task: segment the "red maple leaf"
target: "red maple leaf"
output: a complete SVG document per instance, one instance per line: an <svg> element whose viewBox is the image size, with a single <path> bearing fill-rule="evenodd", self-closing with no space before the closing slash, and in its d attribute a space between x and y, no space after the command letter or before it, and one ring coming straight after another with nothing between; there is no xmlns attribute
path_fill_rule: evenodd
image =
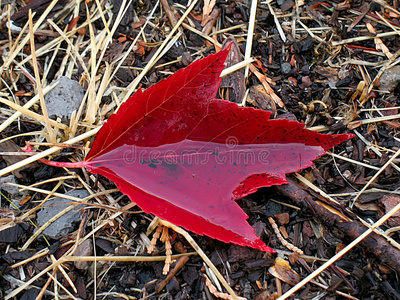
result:
<svg viewBox="0 0 400 300"><path fill-rule="evenodd" d="M352 134L326 135L304 129L304 124L286 120L269 120L270 112L241 107L236 104L215 98L221 80L220 76L229 48L195 62L143 92L139 90L121 106L118 112L110 117L99 132L87 157L79 166L85 166L90 172L104 175L117 184L121 191L145 211L196 233L209 236L225 242L247 246L270 252L275 252L263 243L246 220L247 216L235 201L262 187L287 183L285 174L311 166L313 160L324 154L326 150L352 137Z"/></svg>

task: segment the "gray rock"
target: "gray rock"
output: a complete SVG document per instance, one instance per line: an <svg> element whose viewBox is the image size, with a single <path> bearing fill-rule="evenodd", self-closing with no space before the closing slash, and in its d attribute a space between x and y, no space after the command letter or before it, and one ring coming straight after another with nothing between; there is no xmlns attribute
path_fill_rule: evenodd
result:
<svg viewBox="0 0 400 300"><path fill-rule="evenodd" d="M88 269L88 273L90 277L90 278L94 279L95 277L99 276L100 273L102 269L103 265L101 262L92 262L89 267Z"/></svg>
<svg viewBox="0 0 400 300"><path fill-rule="evenodd" d="M91 256L93 253L93 241L89 239L87 239L81 243L77 248L74 253L74 256ZM75 261L74 264L76 268L83 270L85 270L89 268L91 262L87 261Z"/></svg>
<svg viewBox="0 0 400 300"><path fill-rule="evenodd" d="M281 69L282 73L286 74L290 73L292 67L291 67L290 63L286 62L285 62L281 64Z"/></svg>
<svg viewBox="0 0 400 300"><path fill-rule="evenodd" d="M5 191L10 194L11 198L16 198L21 195L19 192L19 188L15 186L12 186L5 183L17 183L16 178L14 175L10 175L5 177L0 177L0 189Z"/></svg>
<svg viewBox="0 0 400 300"><path fill-rule="evenodd" d="M5 230L0 231L0 243L13 243L17 242L19 238L24 232L23 228L18 224L17 224L14 226L9 228L3 229Z"/></svg>
<svg viewBox="0 0 400 300"><path fill-rule="evenodd" d="M292 0L286 0L281 4L280 5L281 11L283 12L288 10L292 8L295 4L296 3Z"/></svg>
<svg viewBox="0 0 400 300"><path fill-rule="evenodd" d="M65 118L69 119L71 115L74 110L78 110L80 106L84 96L83 88L78 82L71 79L65 76L63 76L55 81L60 83L53 89L45 95L45 101L47 110L49 116L56 116L61 118Z"/></svg>
<svg viewBox="0 0 400 300"><path fill-rule="evenodd" d="M60 239L63 235L67 234L73 231L78 223L83 219L79 210L85 207L85 205L78 205L73 209L60 217L48 227L43 231L44 235L48 237L56 240ZM40 227L57 214L71 205L69 200L67 199L57 197L47 201L37 215L37 222ZM82 190L74 190L66 193L66 194L74 197L83 198L87 197L89 194L86 190L80 189Z"/></svg>
<svg viewBox="0 0 400 300"><path fill-rule="evenodd" d="M391 92L399 85L400 81L400 66L396 66L384 71L381 76L380 79L381 87L380 85L380 90L385 91Z"/></svg>

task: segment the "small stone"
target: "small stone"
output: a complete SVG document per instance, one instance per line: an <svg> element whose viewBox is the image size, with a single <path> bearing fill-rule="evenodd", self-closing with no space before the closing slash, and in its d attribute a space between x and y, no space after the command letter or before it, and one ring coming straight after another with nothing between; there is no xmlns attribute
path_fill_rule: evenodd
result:
<svg viewBox="0 0 400 300"><path fill-rule="evenodd" d="M89 269L88 267L88 272L89 276L93 279L99 275L103 266L102 263L98 262L92 262L90 265ZM78 268L77 265L76 267Z"/></svg>
<svg viewBox="0 0 400 300"><path fill-rule="evenodd" d="M292 0L286 0L280 5L281 7L281 11L283 12L288 10L292 8L295 4L296 3Z"/></svg>
<svg viewBox="0 0 400 300"><path fill-rule="evenodd" d="M123 245L120 246L115 249L115 254L120 255L118 256L123 256L128 255L128 251L129 252L127 247Z"/></svg>
<svg viewBox="0 0 400 300"><path fill-rule="evenodd" d="M40 291L35 289L29 289L31 290L27 290L21 297L20 300L28 300L37 299L35 298L39 295Z"/></svg>
<svg viewBox="0 0 400 300"><path fill-rule="evenodd" d="M309 65L305 65L300 69L301 73L302 73L306 75L310 74L310 72Z"/></svg>
<svg viewBox="0 0 400 300"><path fill-rule="evenodd" d="M76 288L79 295L82 299L87 299L87 297L86 286L83 278L79 276L73 281L74 283Z"/></svg>
<svg viewBox="0 0 400 300"><path fill-rule="evenodd" d="M18 187L6 184L7 183L11 183L15 184L17 183L16 178L14 175L10 175L6 177L0 177L0 189L10 194L11 198L16 198L22 195L19 193L19 189Z"/></svg>
<svg viewBox="0 0 400 300"><path fill-rule="evenodd" d="M309 76L303 76L302 79L302 83L305 88L307 88L311 86L313 84Z"/></svg>
<svg viewBox="0 0 400 300"><path fill-rule="evenodd" d="M292 68L293 67L289 64L291 63L285 62L281 64L281 69L282 73L286 74L290 73L290 72Z"/></svg>
<svg viewBox="0 0 400 300"><path fill-rule="evenodd" d="M380 78L380 82L381 84L380 88L382 91L386 91L391 92L399 85L400 81L400 66L395 66L383 72Z"/></svg>
<svg viewBox="0 0 400 300"><path fill-rule="evenodd" d="M0 243L13 243L17 242L19 238L24 232L23 228L18 224L12 227L8 228L7 228L4 230L0 231Z"/></svg>
<svg viewBox="0 0 400 300"><path fill-rule="evenodd" d="M184 66L188 66L189 64L193 62L193 58L190 54L189 52L183 52L182 57L182 62Z"/></svg>
<svg viewBox="0 0 400 300"><path fill-rule="evenodd" d="M75 251L73 256L91 256L93 253L93 245L91 240L87 239L80 244ZM74 264L77 269L84 270L88 269L91 263L92 262L86 261L75 261Z"/></svg>
<svg viewBox="0 0 400 300"><path fill-rule="evenodd" d="M61 238L62 236L71 232L75 229L76 224L81 221L82 217L79 210L85 207L84 205L78 205L73 209L63 215L55 221L48 227L44 230L43 234L50 238L57 240ZM43 226L49 220L60 212L67 208L71 205L71 201L63 198L56 197L47 201L37 215L37 219L39 227ZM75 190L65 193L68 195L79 198L84 198L90 195L86 190L80 189L82 190Z"/></svg>
<svg viewBox="0 0 400 300"><path fill-rule="evenodd" d="M64 75L55 81L60 83L48 93L45 96L45 100L47 111L49 116L56 116L61 118L65 118L69 119L73 111L78 110L84 97L83 87L76 81L69 78Z"/></svg>
<svg viewBox="0 0 400 300"><path fill-rule="evenodd" d="M108 253L114 253L114 248L112 247L112 243L110 241L99 238L95 240L95 244L104 251Z"/></svg>
<svg viewBox="0 0 400 300"><path fill-rule="evenodd" d="M159 79L157 73L158 72L154 72L150 74L149 78L149 82L154 84L155 83L159 81Z"/></svg>

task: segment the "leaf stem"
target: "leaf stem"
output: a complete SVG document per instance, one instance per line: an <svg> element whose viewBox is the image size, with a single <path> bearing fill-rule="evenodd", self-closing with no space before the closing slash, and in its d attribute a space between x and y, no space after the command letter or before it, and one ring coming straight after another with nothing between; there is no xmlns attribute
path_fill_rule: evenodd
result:
<svg viewBox="0 0 400 300"><path fill-rule="evenodd" d="M57 167L76 168L80 168L85 167L85 161L73 162L64 162L52 161L45 159L39 159L38 161L48 165Z"/></svg>
<svg viewBox="0 0 400 300"><path fill-rule="evenodd" d="M40 158L37 160L47 165L58 167L75 168L80 168L85 167L85 161L73 162L64 162L52 161L42 158ZM22 149L22 151L28 153L32 153L33 151L31 145L28 143L26 143L26 148L24 149Z"/></svg>

